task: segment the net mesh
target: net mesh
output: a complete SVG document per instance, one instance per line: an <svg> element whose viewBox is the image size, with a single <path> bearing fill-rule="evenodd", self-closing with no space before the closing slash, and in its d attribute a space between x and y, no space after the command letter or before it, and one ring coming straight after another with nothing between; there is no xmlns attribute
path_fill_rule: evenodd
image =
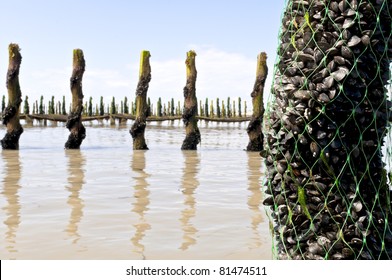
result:
<svg viewBox="0 0 392 280"><path fill-rule="evenodd" d="M264 204L269 206L276 259L392 259L391 174L391 134L388 127L391 116L390 80L392 52L391 23L392 0L298 1L288 0L282 18L282 23L279 37L278 60L275 65L271 99L265 116L265 150L261 153L266 159L267 175Z"/></svg>

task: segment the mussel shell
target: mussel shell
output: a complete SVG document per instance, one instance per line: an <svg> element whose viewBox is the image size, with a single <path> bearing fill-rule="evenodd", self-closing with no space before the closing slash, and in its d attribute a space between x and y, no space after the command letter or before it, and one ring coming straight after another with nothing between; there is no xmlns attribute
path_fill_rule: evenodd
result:
<svg viewBox="0 0 392 280"><path fill-rule="evenodd" d="M325 104L331 101L330 100L330 99L328 95L324 93L322 93L318 96L317 100L321 103Z"/></svg>
<svg viewBox="0 0 392 280"><path fill-rule="evenodd" d="M311 91L307 90L298 90L294 92L294 97L299 99L303 101L306 101L310 99L311 97Z"/></svg>
<svg viewBox="0 0 392 280"><path fill-rule="evenodd" d="M351 27L355 24L355 21L354 20L350 18L346 18L344 22L342 27L345 29L347 29Z"/></svg>
<svg viewBox="0 0 392 280"><path fill-rule="evenodd" d="M352 208L353 206L353 210L356 212L360 212L362 210L363 206L363 204L359 201L355 202L354 201Z"/></svg>
<svg viewBox="0 0 392 280"><path fill-rule="evenodd" d="M355 35L351 37L347 44L348 47L353 47L357 45L361 42L361 38L359 38L359 37Z"/></svg>
<svg viewBox="0 0 392 280"><path fill-rule="evenodd" d="M320 149L317 143L313 141L313 142L310 143L310 150L313 156L314 157L318 157L320 152Z"/></svg>
<svg viewBox="0 0 392 280"><path fill-rule="evenodd" d="M338 67L338 70L332 73L331 74L335 80L339 82L341 81L348 75L349 71L346 67Z"/></svg>

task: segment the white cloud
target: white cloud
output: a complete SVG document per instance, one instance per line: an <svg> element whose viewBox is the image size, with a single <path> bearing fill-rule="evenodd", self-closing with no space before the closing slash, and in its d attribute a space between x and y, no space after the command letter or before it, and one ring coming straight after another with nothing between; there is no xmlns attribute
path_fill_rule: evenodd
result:
<svg viewBox="0 0 392 280"><path fill-rule="evenodd" d="M116 89L117 88L125 88L129 89L131 81L122 73L116 70L91 69L93 70L86 70L86 73L84 77L84 86L93 88L94 89L104 87Z"/></svg>
<svg viewBox="0 0 392 280"><path fill-rule="evenodd" d="M58 101L63 95L67 96L70 92L69 85L69 81L71 74L71 68L62 69L58 68L44 68L42 69L32 70L29 75L29 71L21 71L20 77L20 81L21 85L22 95L28 95L31 103L36 100L39 101L40 96L43 95L44 96L44 100L49 101L51 96L55 96Z"/></svg>
<svg viewBox="0 0 392 280"><path fill-rule="evenodd" d="M151 63L152 79L150 85L148 94L152 100L156 100L160 97L166 101L172 98L176 100L183 100L183 95L182 90L185 84L185 66L184 61L180 60L155 61L151 58L150 65Z"/></svg>
<svg viewBox="0 0 392 280"><path fill-rule="evenodd" d="M256 59L250 59L241 54L227 52L208 46L198 46L194 45L189 49L193 49L197 52L196 61L196 66L198 73L196 88L196 92L199 99L204 101L205 98L214 99L218 97L221 99L242 97L243 100L250 99L250 93L253 87L255 77ZM150 84L149 95L155 99L161 97L165 100L173 97L182 101L183 97L183 88L185 85L186 79L185 60L186 56L185 52L183 58L169 61L155 61L151 60L152 74L152 80Z"/></svg>
<svg viewBox="0 0 392 280"><path fill-rule="evenodd" d="M230 97L234 98L239 96L245 98L249 97L255 78L255 70L256 61L248 58L241 54L234 53L230 53L211 48L205 49L201 48L196 58L198 73L198 95L208 97L207 96L225 98Z"/></svg>

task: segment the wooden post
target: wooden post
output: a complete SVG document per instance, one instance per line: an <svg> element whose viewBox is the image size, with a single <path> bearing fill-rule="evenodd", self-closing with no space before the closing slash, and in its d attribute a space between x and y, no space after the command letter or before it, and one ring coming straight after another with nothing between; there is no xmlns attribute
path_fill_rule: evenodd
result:
<svg viewBox="0 0 392 280"><path fill-rule="evenodd" d="M263 138L262 129L264 109L263 100L264 85L267 77L268 72L267 61L267 56L265 52L263 52L258 55L257 62L256 80L254 86L252 93L251 93L253 109L253 113L250 121L247 128L247 132L249 137L249 142L247 147L247 151L261 151L263 148Z"/></svg>
<svg viewBox="0 0 392 280"><path fill-rule="evenodd" d="M192 50L187 53L187 57L185 62L186 66L186 72L187 76L186 85L183 90L184 94L184 108L182 117L184 123L186 127L186 137L183 142L181 149L184 150L196 150L198 146L196 145L200 143L201 137L197 124L198 121L196 117L198 107L196 95L196 89L195 85L196 83L197 73L195 65L195 59L196 55L195 51Z"/></svg>
<svg viewBox="0 0 392 280"><path fill-rule="evenodd" d="M65 149L79 149L82 142L86 135L86 131L81 121L81 117L83 110L83 103L82 80L85 69L85 62L83 52L81 49L74 49L73 54L73 68L72 75L70 79L70 86L72 94L72 101L71 110L67 118L66 127L69 129L70 133L68 140L65 144Z"/></svg>
<svg viewBox="0 0 392 280"><path fill-rule="evenodd" d="M238 113L239 117L242 117L241 106L241 97L239 97L238 100Z"/></svg>
<svg viewBox="0 0 392 280"><path fill-rule="evenodd" d="M22 101L21 97L21 93L19 81L19 73L22 57L20 53L20 47L16 44L10 44L8 49L9 51L9 64L7 74L6 84L8 93L8 104L4 111L2 116L3 120L3 124L6 125L6 133L5 137L1 141L1 145L3 149L19 149L19 140L20 136L23 132L22 126L20 125L19 116L20 105Z"/></svg>
<svg viewBox="0 0 392 280"><path fill-rule="evenodd" d="M145 50L144 49L141 53L139 75L139 80L136 91L136 118L131 128L130 133L133 139L133 150L148 150L145 140L145 136L144 136L146 125L146 120L150 113L150 109L147 103L147 93L149 85L151 78L151 69L149 60L150 56L150 52Z"/></svg>

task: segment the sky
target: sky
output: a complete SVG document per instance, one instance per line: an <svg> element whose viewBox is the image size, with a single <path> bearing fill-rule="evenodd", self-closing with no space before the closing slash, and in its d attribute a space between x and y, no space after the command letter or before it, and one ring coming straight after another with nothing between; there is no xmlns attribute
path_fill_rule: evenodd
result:
<svg viewBox="0 0 392 280"><path fill-rule="evenodd" d="M143 49L151 52L150 60L152 79L147 93L153 103L160 97L164 100L183 100L183 90L186 80L185 60L187 51L196 50L196 66L198 73L196 87L197 98L202 100L231 97L233 99L251 100L250 96L256 76L257 55L261 52L267 52L269 72L266 84L265 95L269 94L278 43L278 37L282 12L285 4L285 0L203 0L194 1L174 0L112 0L108 1L94 0L16 0L10 1L0 0L0 79L4 80L0 88L0 95L7 95L5 83L8 64L8 44L13 43L19 44L23 58L20 71L20 83L23 96L29 95L30 104L42 95L47 102L53 94L58 102L64 94L68 103L71 99L69 84L72 68L72 59L73 49L79 48L83 50L86 63L86 69L83 79L83 91L86 101L91 95L94 104L98 102L101 95L107 103L115 96L117 102L127 96L129 100L134 98L138 78L140 54Z"/></svg>

